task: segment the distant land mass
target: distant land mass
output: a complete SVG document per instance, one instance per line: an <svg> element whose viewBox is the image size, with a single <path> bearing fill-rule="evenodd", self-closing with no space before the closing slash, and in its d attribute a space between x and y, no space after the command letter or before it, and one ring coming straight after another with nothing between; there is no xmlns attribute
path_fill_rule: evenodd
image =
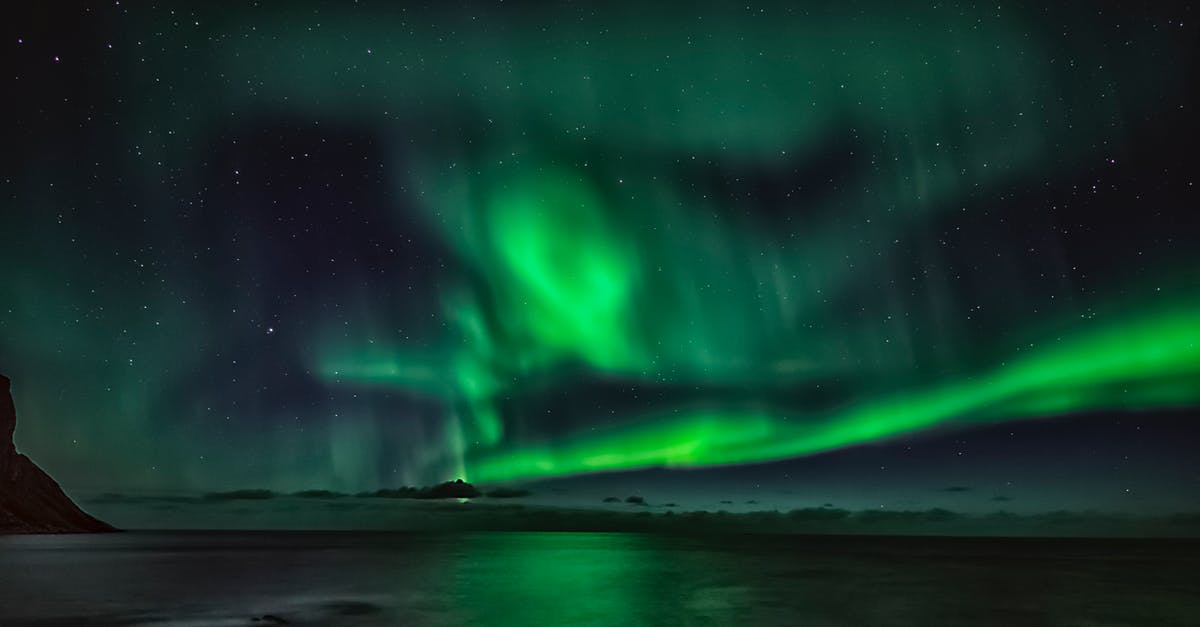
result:
<svg viewBox="0 0 1200 627"><path fill-rule="evenodd" d="M113 527L89 515L76 506L53 479L26 456L16 451L13 440L16 422L16 412L10 389L10 379L0 374L0 534L23 533L75 533L115 531Z"/></svg>

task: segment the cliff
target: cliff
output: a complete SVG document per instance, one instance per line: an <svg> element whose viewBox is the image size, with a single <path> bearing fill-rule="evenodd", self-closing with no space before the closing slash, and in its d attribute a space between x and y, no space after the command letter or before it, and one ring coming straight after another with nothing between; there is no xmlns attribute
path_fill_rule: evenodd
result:
<svg viewBox="0 0 1200 627"><path fill-rule="evenodd" d="M113 531L111 526L90 516L77 507L54 480L26 456L16 451L13 439L16 422L15 406L10 391L10 379L0 374L0 533L67 533Z"/></svg>

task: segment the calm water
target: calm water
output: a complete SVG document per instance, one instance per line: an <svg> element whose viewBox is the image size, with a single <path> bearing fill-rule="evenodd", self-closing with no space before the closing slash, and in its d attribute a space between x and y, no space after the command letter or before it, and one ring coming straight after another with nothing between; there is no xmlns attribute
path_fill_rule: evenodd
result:
<svg viewBox="0 0 1200 627"><path fill-rule="evenodd" d="M353 533L161 533L135 532L109 535L0 537L0 624L265 625L252 619L269 613L293 624L364 625L1085 625L1200 625L1200 543L1173 541L1097 541L751 536L670 537L634 534L574 533L484 533L460 535Z"/></svg>

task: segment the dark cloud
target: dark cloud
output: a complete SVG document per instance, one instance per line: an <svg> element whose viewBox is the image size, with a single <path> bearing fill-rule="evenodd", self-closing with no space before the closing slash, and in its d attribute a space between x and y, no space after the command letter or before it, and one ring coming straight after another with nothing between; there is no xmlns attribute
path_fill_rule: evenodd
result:
<svg viewBox="0 0 1200 627"><path fill-rule="evenodd" d="M471 484L459 480L451 482L445 482L434 486L422 487L404 487L393 489L382 489L371 492L362 492L355 496L362 498L426 499L473 498L481 497L482 493Z"/></svg>
<svg viewBox="0 0 1200 627"><path fill-rule="evenodd" d="M340 498L348 496L347 494L328 490L318 489L310 489L292 493L291 496L301 498L327 499Z"/></svg>
<svg viewBox="0 0 1200 627"><path fill-rule="evenodd" d="M420 488L408 487L403 487L392 489L379 489L374 491L357 493L356 496L360 498L380 498L403 499L409 499L418 498Z"/></svg>
<svg viewBox="0 0 1200 627"><path fill-rule="evenodd" d="M222 492L214 492L206 493L203 497L204 501L215 502L254 500L266 500L275 498L277 494L271 490L261 489L244 489Z"/></svg>
<svg viewBox="0 0 1200 627"><path fill-rule="evenodd" d="M150 503L169 504L192 503L198 502L197 497L183 496L159 495L148 496L142 495L129 495L121 493L109 492L86 500L88 504L109 505L148 504Z"/></svg>
<svg viewBox="0 0 1200 627"><path fill-rule="evenodd" d="M508 488L496 488L485 493L484 495L489 498L520 498L528 496L532 494L529 490Z"/></svg>
<svg viewBox="0 0 1200 627"><path fill-rule="evenodd" d="M915 523L943 523L961 519L965 515L940 508L912 511L872 510L865 510L856 514L854 518L858 522L869 525L904 523L908 524Z"/></svg>
<svg viewBox="0 0 1200 627"><path fill-rule="evenodd" d="M795 522L821 522L840 521L850 516L851 512L847 510L829 507L800 509L790 511L785 515L789 520Z"/></svg>
<svg viewBox="0 0 1200 627"><path fill-rule="evenodd" d="M996 502L1009 502L1013 500L1013 498L1008 496L1002 495L993 496L990 500Z"/></svg>
<svg viewBox="0 0 1200 627"><path fill-rule="evenodd" d="M1116 537L1129 536L1200 537L1200 511L1162 516L1063 511L1029 515L1002 511L980 515L939 508L902 510L853 510L824 506L787 511L723 512L649 509L641 497L632 497L633 508L579 509L497 502L489 499L467 501L402 498L320 498L278 494L260 490L241 490L194 497L164 496L129 496L111 492L86 502L126 528L241 528L415 530L594 531L637 531L671 533L720 533L1016 536L1047 537ZM235 507L213 507L225 503L236 503Z"/></svg>

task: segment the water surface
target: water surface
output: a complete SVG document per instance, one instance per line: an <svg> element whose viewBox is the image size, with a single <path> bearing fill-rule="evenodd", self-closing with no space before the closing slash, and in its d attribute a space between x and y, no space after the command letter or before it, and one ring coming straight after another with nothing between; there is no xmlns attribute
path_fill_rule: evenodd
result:
<svg viewBox="0 0 1200 627"><path fill-rule="evenodd" d="M0 625L98 624L103 625L264 625L263 615L277 616L291 624L366 625L1024 625L1200 625L1200 589L1195 572L1200 562L1200 542L1165 540L1077 540L855 537L841 536L672 536L626 533L510 532L459 534L317 532L134 532L102 535L0 537Z"/></svg>

